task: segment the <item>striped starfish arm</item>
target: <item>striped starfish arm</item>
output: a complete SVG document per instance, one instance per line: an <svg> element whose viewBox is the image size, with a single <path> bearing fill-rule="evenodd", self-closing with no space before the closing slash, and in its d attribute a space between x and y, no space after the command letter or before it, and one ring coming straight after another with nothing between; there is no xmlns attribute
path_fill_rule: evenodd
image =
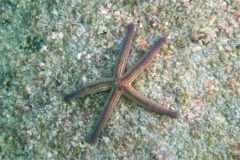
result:
<svg viewBox="0 0 240 160"><path fill-rule="evenodd" d="M161 113L167 115L172 118L177 118L177 113L168 109L163 107L149 99L141 94L135 90L132 86L128 85L128 87L124 87L124 92L127 96L128 97L139 104L144 106L148 109L152 110L158 113Z"/></svg>
<svg viewBox="0 0 240 160"><path fill-rule="evenodd" d="M115 76L116 78L120 78L122 75L125 69L125 68L127 61L131 46L132 40L134 33L134 24L130 24L128 28L128 32L126 37L121 51L117 62Z"/></svg>
<svg viewBox="0 0 240 160"><path fill-rule="evenodd" d="M89 143L93 144L95 142L101 131L107 122L113 110L113 109L116 105L116 104L118 101L122 93L116 88L118 87L114 87L111 91L105 104L104 107L105 108L97 125L95 129L93 134L92 135L89 140Z"/></svg>
<svg viewBox="0 0 240 160"><path fill-rule="evenodd" d="M162 46L166 41L166 37L164 37L160 39L157 43L143 58L132 68L128 71L127 72L124 77L123 80L125 83L130 84L131 84L131 82L135 80L140 73L149 65L154 58L157 53Z"/></svg>
<svg viewBox="0 0 240 160"><path fill-rule="evenodd" d="M65 101L69 101L70 99L74 99L73 98L82 96L87 95L101 91L103 91L111 88L114 81L113 79L107 79L91 84L89 84L82 88L72 93L66 95L64 98Z"/></svg>

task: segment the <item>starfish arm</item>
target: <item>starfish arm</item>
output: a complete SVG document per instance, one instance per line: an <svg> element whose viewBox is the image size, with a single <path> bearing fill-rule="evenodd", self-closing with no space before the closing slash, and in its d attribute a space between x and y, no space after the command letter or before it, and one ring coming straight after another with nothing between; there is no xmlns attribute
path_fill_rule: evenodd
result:
<svg viewBox="0 0 240 160"><path fill-rule="evenodd" d="M114 80L112 79L105 79L107 80L103 80L92 84L90 84L72 93L68 94L64 96L64 100L67 101L76 97L78 97L94 93L101 91L103 91L111 88Z"/></svg>
<svg viewBox="0 0 240 160"><path fill-rule="evenodd" d="M149 99L138 92L132 87L132 86L128 85L124 87L123 88L124 94L128 95L126 96L128 97L139 104L140 104L151 110L156 111L154 112L161 113L167 115L172 118L177 118L177 113L168 109L163 107Z"/></svg>
<svg viewBox="0 0 240 160"><path fill-rule="evenodd" d="M136 79L137 76L149 65L154 58L156 54L162 46L166 41L166 37L164 37L160 39L157 43L143 58L132 68L128 71L127 72L125 75L123 79L124 79L125 83L129 84Z"/></svg>
<svg viewBox="0 0 240 160"><path fill-rule="evenodd" d="M116 104L118 101L122 93L122 92L117 89L117 87L114 87L109 95L107 100L104 106L106 106L103 108L105 108L101 116L101 118L98 123L96 128L95 128L94 132L89 140L89 143L93 144L95 142L101 131L107 122L113 110L113 109L116 105Z"/></svg>
<svg viewBox="0 0 240 160"><path fill-rule="evenodd" d="M115 77L120 78L123 73L125 69L126 64L130 50L133 36L134 32L134 24L130 24L128 28L128 32L126 37L125 40L125 41L119 56L116 67Z"/></svg>

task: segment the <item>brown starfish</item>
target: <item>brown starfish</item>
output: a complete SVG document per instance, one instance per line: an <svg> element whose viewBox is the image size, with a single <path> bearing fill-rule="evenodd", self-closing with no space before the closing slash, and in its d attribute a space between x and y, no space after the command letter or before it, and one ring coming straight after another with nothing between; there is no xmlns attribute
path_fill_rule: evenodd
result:
<svg viewBox="0 0 240 160"><path fill-rule="evenodd" d="M67 101L73 98L90 94L97 92L106 90L111 89L110 95L105 103L105 108L97 125L97 126L89 140L89 143L94 143L99 135L101 131L107 122L113 110L121 95L123 94L125 95L134 101L158 113L166 114L172 118L177 118L177 113L163 107L149 99L141 94L130 85L138 76L151 62L154 58L156 54L164 43L166 42L166 37L161 38L153 48L133 67L130 69L123 75L128 57L130 50L131 45L134 32L134 25L130 23L128 30L127 36L124 43L123 47L118 60L113 78L106 79L86 86L72 93L65 96L63 100Z"/></svg>

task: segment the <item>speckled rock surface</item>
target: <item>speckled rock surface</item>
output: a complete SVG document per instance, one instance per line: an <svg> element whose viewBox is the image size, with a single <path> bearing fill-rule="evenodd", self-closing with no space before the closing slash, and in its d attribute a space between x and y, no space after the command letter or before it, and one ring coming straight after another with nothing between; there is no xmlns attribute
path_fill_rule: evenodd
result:
<svg viewBox="0 0 240 160"><path fill-rule="evenodd" d="M227 1L190 1L186 0L176 1L145 1L141 0L125 1L104 1L64 0L41 1L23 0L1 0L0 5L0 140L0 159L127 159L240 159L240 153L240 61L240 4L239 0ZM115 63L125 36L128 24L132 22L137 26L127 67L130 68L138 59L142 57L157 40L164 35L168 37L167 43L159 52L154 62L138 77L133 86L143 94L158 103L179 113L179 119L173 120L166 116L154 113L143 108L125 97L121 98L96 144L91 146L86 142L92 132L101 113L105 101L109 92L103 92L71 100L69 103L63 102L64 95L77 89L89 82L112 76Z"/></svg>

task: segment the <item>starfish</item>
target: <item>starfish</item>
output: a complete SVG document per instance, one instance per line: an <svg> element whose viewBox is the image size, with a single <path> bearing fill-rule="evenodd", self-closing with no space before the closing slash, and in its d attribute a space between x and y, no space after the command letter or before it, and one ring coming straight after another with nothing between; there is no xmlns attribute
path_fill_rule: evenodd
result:
<svg viewBox="0 0 240 160"><path fill-rule="evenodd" d="M70 94L67 94L64 98L65 101L69 101L71 99L76 97L83 96L95 93L101 91L108 90L112 89L104 105L105 108L97 125L93 133L88 142L91 144L95 143L101 131L107 122L111 114L119 99L122 94L126 96L141 105L146 107L148 109L155 111L155 112L167 115L172 118L177 118L177 113L161 106L141 94L130 85L138 76L151 62L154 58L156 54L162 46L166 41L166 37L161 38L151 50L134 66L130 69L123 75L130 50L133 36L134 34L134 24L130 24L128 28L128 32L122 49L120 53L119 58L117 62L113 78L104 79L104 80L90 84L89 84L82 88Z"/></svg>

